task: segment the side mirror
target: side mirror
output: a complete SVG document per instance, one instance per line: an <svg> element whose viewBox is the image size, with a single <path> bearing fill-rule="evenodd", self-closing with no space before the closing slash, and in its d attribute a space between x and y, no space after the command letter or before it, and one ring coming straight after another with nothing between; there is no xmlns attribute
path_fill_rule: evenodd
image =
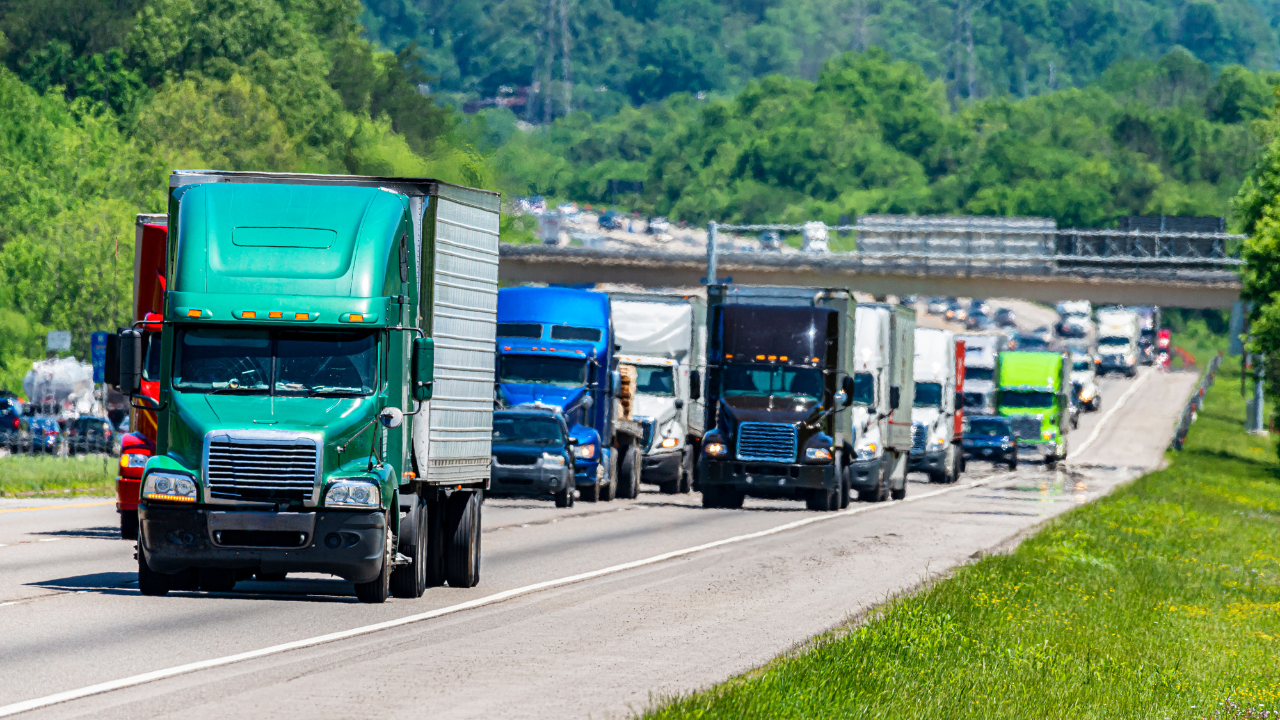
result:
<svg viewBox="0 0 1280 720"><path fill-rule="evenodd" d="M119 357L120 339L118 334L108 334L106 338L106 342L103 377L111 384L118 383L120 370Z"/></svg>
<svg viewBox="0 0 1280 720"><path fill-rule="evenodd" d="M414 400L421 401L427 401L431 399L433 394L434 372L434 339L427 337L419 337L414 339L412 347L411 364L411 393Z"/></svg>
<svg viewBox="0 0 1280 720"><path fill-rule="evenodd" d="M573 446L577 446L581 443L578 438L569 435L568 441L568 445Z"/></svg>
<svg viewBox="0 0 1280 720"><path fill-rule="evenodd" d="M138 394L141 387L143 354L142 343L142 332L131 327L120 332L118 342L118 387L123 394L132 396Z"/></svg>
<svg viewBox="0 0 1280 720"><path fill-rule="evenodd" d="M844 401L845 406L852 404L852 397L854 389L854 380L852 376L846 375L843 379L841 389L846 398Z"/></svg>
<svg viewBox="0 0 1280 720"><path fill-rule="evenodd" d="M889 406L891 410L895 410L899 408L900 404L900 397L901 391L900 387L892 386L891 385L889 393Z"/></svg>
<svg viewBox="0 0 1280 720"><path fill-rule="evenodd" d="M689 374L689 381L690 385L689 390L689 396L691 400L697 400L701 399L701 378L699 370L691 370Z"/></svg>
<svg viewBox="0 0 1280 720"><path fill-rule="evenodd" d="M674 405L677 410L683 409L685 404L683 399L678 398L674 400Z"/></svg>
<svg viewBox="0 0 1280 720"><path fill-rule="evenodd" d="M834 401L837 406L846 407L851 403L850 399L847 393L843 389L836 392L833 398Z"/></svg>
<svg viewBox="0 0 1280 720"><path fill-rule="evenodd" d="M613 370L609 375L609 379L610 385L608 389L608 394L612 395L620 392L622 383L620 370Z"/></svg>
<svg viewBox="0 0 1280 720"><path fill-rule="evenodd" d="M404 414L399 408L392 407L388 407L381 410L377 417L378 421L386 428L395 428L400 426L403 422Z"/></svg>
<svg viewBox="0 0 1280 720"><path fill-rule="evenodd" d="M582 406L585 417L586 416L584 424L591 424L590 416L594 405L594 398L591 394L587 394L582 401Z"/></svg>

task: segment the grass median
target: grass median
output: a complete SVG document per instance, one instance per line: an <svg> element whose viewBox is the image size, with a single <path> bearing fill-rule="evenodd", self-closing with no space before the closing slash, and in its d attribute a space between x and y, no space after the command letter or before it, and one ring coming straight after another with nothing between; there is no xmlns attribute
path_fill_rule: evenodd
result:
<svg viewBox="0 0 1280 720"><path fill-rule="evenodd" d="M1275 718L1280 707L1280 480L1275 465L1274 441L1244 434L1237 359L1228 360L1181 452L1168 454L1168 466L1052 521L1009 554L985 558L916 594L889 602L861 623L739 678L649 711L650 718L830 718Z"/></svg>
<svg viewBox="0 0 1280 720"><path fill-rule="evenodd" d="M115 496L116 458L99 455L82 455L66 457L36 455L32 456L15 454L0 458L0 497L69 497L82 495Z"/></svg>

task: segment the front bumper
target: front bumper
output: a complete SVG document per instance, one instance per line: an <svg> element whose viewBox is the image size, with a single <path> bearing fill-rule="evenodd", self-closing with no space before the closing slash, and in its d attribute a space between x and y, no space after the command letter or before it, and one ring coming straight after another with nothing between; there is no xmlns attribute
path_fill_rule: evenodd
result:
<svg viewBox="0 0 1280 720"><path fill-rule="evenodd" d="M555 469L544 468L539 466L502 466L494 464L491 471L491 480L489 494L495 496L537 496L548 495L563 491L569 481L570 469L566 467Z"/></svg>
<svg viewBox="0 0 1280 720"><path fill-rule="evenodd" d="M1056 457L1060 454L1058 443L1050 441L1035 442L1025 441L1020 441L1018 445L1018 457L1041 458Z"/></svg>
<svg viewBox="0 0 1280 720"><path fill-rule="evenodd" d="M851 462L849 466L850 472L850 484L853 489L873 489L877 487L882 470L883 456L875 459Z"/></svg>
<svg viewBox="0 0 1280 720"><path fill-rule="evenodd" d="M118 511L132 511L137 509L139 505L141 478L128 478L117 476L117 499L116 506Z"/></svg>
<svg viewBox="0 0 1280 720"><path fill-rule="evenodd" d="M755 497L795 497L800 490L831 489L838 486L835 470L832 464L814 465L751 462L732 460L713 460L705 457L700 464L700 489L705 491L708 486L726 487Z"/></svg>
<svg viewBox="0 0 1280 720"><path fill-rule="evenodd" d="M190 568L248 569L270 573L285 572L311 572L333 574L355 583L372 581L381 570L385 549L385 515L381 511L367 512L320 511L313 513L226 511L206 506L165 506L142 503L138 507L140 530L140 548L152 570L163 573L177 573ZM214 538L227 536L233 532L240 534L232 542L278 541L279 537L292 535L305 536L296 547L258 547L247 545L219 544Z"/></svg>
<svg viewBox="0 0 1280 720"><path fill-rule="evenodd" d="M913 453L909 456L908 467L908 472L944 472L947 451L945 449L932 452Z"/></svg>
<svg viewBox="0 0 1280 720"><path fill-rule="evenodd" d="M660 484L680 480L683 468L683 453L679 448L672 451L653 454L646 453L643 458L641 478L642 482L650 484Z"/></svg>
<svg viewBox="0 0 1280 720"><path fill-rule="evenodd" d="M987 445L985 446L962 446L963 457L967 460L971 459L978 460L1002 461L1011 459L1017 457L1017 446L1007 448L1003 448L997 445Z"/></svg>

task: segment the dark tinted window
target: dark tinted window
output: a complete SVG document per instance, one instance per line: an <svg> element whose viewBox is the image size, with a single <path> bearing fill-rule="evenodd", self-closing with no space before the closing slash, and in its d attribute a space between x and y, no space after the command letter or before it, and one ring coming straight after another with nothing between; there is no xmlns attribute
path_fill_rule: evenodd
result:
<svg viewBox="0 0 1280 720"><path fill-rule="evenodd" d="M939 383L927 382L916 382L915 387L914 407L940 407L942 403L942 385Z"/></svg>
<svg viewBox="0 0 1280 720"><path fill-rule="evenodd" d="M276 331L210 327L181 330L178 335L173 383L177 389L193 392L261 393L270 391L285 395L368 395L374 391L376 371L376 341L373 332Z"/></svg>
<svg viewBox="0 0 1280 720"><path fill-rule="evenodd" d="M534 323L498 323L496 332L497 336L537 339L541 338L542 334L542 325Z"/></svg>
<svg viewBox="0 0 1280 720"><path fill-rule="evenodd" d="M573 387L581 387L586 384L587 372L587 361L583 359L549 356L523 355L504 355L500 358L499 369L499 380L503 382L518 383L537 383Z"/></svg>
<svg viewBox="0 0 1280 720"><path fill-rule="evenodd" d="M593 342L599 342L602 335L601 330L597 328L590 328L559 325L551 326L551 338L557 340L564 340Z"/></svg>
<svg viewBox="0 0 1280 720"><path fill-rule="evenodd" d="M737 396L797 396L816 400L821 397L823 388L823 374L819 369L760 365L727 365L723 372L723 393L726 397Z"/></svg>
<svg viewBox="0 0 1280 720"><path fill-rule="evenodd" d="M965 432L968 434L983 437L1006 437L1012 435L1011 427L1008 422L999 420L983 420L975 419L970 421L968 427Z"/></svg>
<svg viewBox="0 0 1280 720"><path fill-rule="evenodd" d="M344 394L367 395L373 393L375 378L375 344L373 333L311 332L281 332L276 337L277 368L275 386L276 392L291 394L296 393L336 395Z"/></svg>
<svg viewBox="0 0 1280 720"><path fill-rule="evenodd" d="M559 423L555 419L544 416L511 416L495 415L493 422L493 440L507 442L556 443L563 443L563 437Z"/></svg>
<svg viewBox="0 0 1280 720"><path fill-rule="evenodd" d="M146 362L143 369L143 379L149 381L159 381L160 377L161 355L161 336L157 333L149 333L145 333L145 340L147 344L145 351Z"/></svg>
<svg viewBox="0 0 1280 720"><path fill-rule="evenodd" d="M965 378L969 380L992 380L994 376L994 370L991 368L977 367L965 367Z"/></svg>
<svg viewBox="0 0 1280 720"><path fill-rule="evenodd" d="M637 367L637 384L636 391L643 394L663 396L674 396L674 376L672 367Z"/></svg>
<svg viewBox="0 0 1280 720"><path fill-rule="evenodd" d="M970 392L964 393L964 407L967 409L983 409L986 405L986 397L984 393Z"/></svg>
<svg viewBox="0 0 1280 720"><path fill-rule="evenodd" d="M857 373L854 375L852 403L863 405L870 405L874 404L875 400L874 376L870 373Z"/></svg>
<svg viewBox="0 0 1280 720"><path fill-rule="evenodd" d="M1003 391L1000 396L1000 406L1007 408L1048 408L1054 406L1055 396L1052 392L1036 391Z"/></svg>

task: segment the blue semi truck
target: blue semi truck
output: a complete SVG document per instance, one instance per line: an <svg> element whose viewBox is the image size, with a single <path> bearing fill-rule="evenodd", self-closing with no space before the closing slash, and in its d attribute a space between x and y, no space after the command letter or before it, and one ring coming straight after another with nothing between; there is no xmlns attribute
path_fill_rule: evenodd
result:
<svg viewBox="0 0 1280 720"><path fill-rule="evenodd" d="M503 288L498 295L495 406L500 409L535 404L560 408L574 441L575 463L574 481L582 499L590 502L637 497L640 482L642 426L624 416L619 399L622 383L617 361L609 297L602 293L564 288Z"/></svg>

